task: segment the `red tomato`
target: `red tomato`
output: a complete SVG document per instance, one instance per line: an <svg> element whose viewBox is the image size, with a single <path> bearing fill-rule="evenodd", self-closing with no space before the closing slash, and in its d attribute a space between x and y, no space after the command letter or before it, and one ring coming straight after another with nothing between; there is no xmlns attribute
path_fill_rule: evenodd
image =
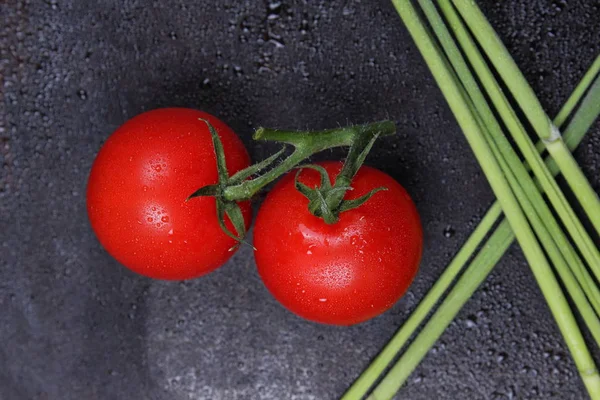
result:
<svg viewBox="0 0 600 400"><path fill-rule="evenodd" d="M196 110L179 108L166 108L143 113L128 121L110 136L101 149L92 166L87 189L87 209L91 225L101 243L109 253L121 263L135 272L157 279L179 280L197 277L212 271L227 261L233 253L229 249L236 243L220 229L216 215L216 200L211 197L195 198L185 203L188 196L202 186L217 183L218 179L214 149L208 127L200 118L208 120L216 129L223 143L228 170L232 174L249 165L249 156L241 141L229 127L213 116ZM240 204L248 227L251 219L251 206L246 202ZM229 230L236 232L230 223Z"/></svg>
<svg viewBox="0 0 600 400"><path fill-rule="evenodd" d="M357 198L380 186L388 187L388 191L380 191L359 207L342 213L337 223L330 225L308 212L308 199L294 187L295 172L289 173L271 191L262 205L257 216L254 234L255 255L258 271L266 286L276 299L291 311L309 320L328 324L345 325L360 323L376 316L390 308L406 291L416 274L422 253L422 230L416 208L404 188L387 174L364 165L356 175L351 186L355 189L346 193L346 199ZM300 181L311 187L316 187L321 179L315 170L305 169L300 176ZM333 183L342 166L341 162L320 163L327 171Z"/></svg>

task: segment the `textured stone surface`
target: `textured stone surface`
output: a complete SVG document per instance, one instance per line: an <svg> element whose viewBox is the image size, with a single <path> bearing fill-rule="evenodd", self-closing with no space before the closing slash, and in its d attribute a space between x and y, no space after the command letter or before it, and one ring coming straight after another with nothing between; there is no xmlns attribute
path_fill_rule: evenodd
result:
<svg viewBox="0 0 600 400"><path fill-rule="evenodd" d="M203 399L332 399L341 394L409 314L463 242L493 198L466 143L424 63L388 1L295 1L5 0L0 3L0 74L2 78L0 145L0 399L143 399L166 400ZM128 272L103 252L87 224L84 197L87 172L103 140L121 123L142 111L163 106L187 106L203 109L225 119L247 143L254 159L261 159L274 149L249 141L255 126L321 128L391 117L398 122L399 134L378 144L368 162L397 178L413 196L422 215L426 245L421 272L407 295L390 312L370 322L350 328L337 328L307 323L285 311L268 295L256 273L249 249L244 247L225 267L204 278L188 282L155 282ZM399 396L403 399L582 399L586 394L563 342L519 249L511 250L411 377ZM551 115L555 113L600 49L599 3L595 1L482 1L483 7ZM597 123L575 155L596 188L600 190L600 127Z"/></svg>

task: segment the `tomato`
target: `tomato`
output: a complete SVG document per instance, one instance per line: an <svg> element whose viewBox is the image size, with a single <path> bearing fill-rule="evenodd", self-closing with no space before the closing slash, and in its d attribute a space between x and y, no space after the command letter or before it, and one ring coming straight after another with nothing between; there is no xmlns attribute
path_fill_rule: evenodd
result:
<svg viewBox="0 0 600 400"><path fill-rule="evenodd" d="M330 225L308 212L308 199L294 187L295 172L289 173L269 192L256 217L254 236L255 255L258 271L265 285L275 298L295 314L316 322L338 325L350 325L362 322L381 314L401 298L417 273L422 251L422 230L416 207L403 187L386 173L363 165L357 173L345 198L352 199L362 196L374 188L384 186L389 190L378 192L365 203L357 208L341 213L338 223ZM314 170L306 169L301 172L299 180L310 187L317 187L321 176ZM333 183L342 166L340 162L319 163L325 168Z"/></svg>
<svg viewBox="0 0 600 400"><path fill-rule="evenodd" d="M217 183L218 179L214 149L208 127L200 118L208 120L216 129L223 144L228 171L232 174L248 166L250 162L249 156L242 142L229 127L213 116L196 110L179 108L164 108L143 113L126 122L109 137L99 152L92 166L87 188L87 209L90 222L100 242L111 255L129 269L146 276L159 279L178 280L194 278L212 271L227 261L234 252L228 251L236 242L220 230L216 213L216 200L211 197L199 197L186 202L186 198L200 187ZM240 204L247 227L251 219L251 206L246 202ZM228 220L230 231L236 232Z"/></svg>

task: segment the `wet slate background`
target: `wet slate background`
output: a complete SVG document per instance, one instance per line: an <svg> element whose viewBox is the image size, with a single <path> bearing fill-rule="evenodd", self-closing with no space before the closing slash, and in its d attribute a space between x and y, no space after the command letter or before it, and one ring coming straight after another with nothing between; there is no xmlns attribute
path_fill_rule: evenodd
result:
<svg viewBox="0 0 600 400"><path fill-rule="evenodd" d="M389 1L280 1L5 0L0 3L0 74L3 78L0 129L0 399L298 399L332 399L341 394L408 315L467 236L493 198L449 110ZM122 122L142 111L163 106L187 106L203 109L224 118L243 138L256 160L274 149L250 143L251 132L258 125L316 129L389 117L398 121L399 135L378 144L368 162L390 173L409 189L420 210L425 231L426 249L420 274L408 294L390 312L370 322L350 328L327 327L303 321L282 309L267 293L256 274L250 251L245 247L224 267L205 278L187 282L155 282L128 272L103 252L87 224L84 202L86 176L94 156L106 137ZM400 399L579 399L586 396L573 364L519 250L515 248L502 261L402 389ZM599 1L481 1L485 10L550 113L554 115L600 49ZM600 125L596 124L576 155L596 189L600 189Z"/></svg>

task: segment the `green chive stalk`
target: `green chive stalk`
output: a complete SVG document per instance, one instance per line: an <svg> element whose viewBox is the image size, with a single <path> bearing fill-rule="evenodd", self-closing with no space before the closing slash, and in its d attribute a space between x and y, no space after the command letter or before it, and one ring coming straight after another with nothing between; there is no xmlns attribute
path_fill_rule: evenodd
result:
<svg viewBox="0 0 600 400"><path fill-rule="evenodd" d="M480 127L491 140L488 142L493 151L497 152L496 157L500 162L509 181L535 231L560 275L570 281L571 273L575 274L578 284L569 286L569 291L573 290L577 292L583 288L596 312L600 314L600 291L596 285L589 283L593 282L587 270L553 215L531 177L502 131L501 127L480 88L471 73L468 66L451 36L436 8L431 0L418 0L421 6L457 75L467 92L465 97L470 97L470 103L474 113L479 115L481 119ZM528 212L527 207L533 207L534 216ZM588 304L577 304L587 310ZM522 191L523 199L519 199L518 191ZM596 327L597 323L597 317L595 321L589 321ZM506 162L506 169L501 163ZM540 222L535 224L532 219ZM543 236L547 241L541 240ZM510 182L511 176L514 182Z"/></svg>
<svg viewBox="0 0 600 400"><path fill-rule="evenodd" d="M461 91L460 85L454 78L449 67L410 1L394 0L394 4L427 63L458 121L497 197L530 265L577 365L589 393L600 399L600 377L569 307L557 281L521 209L492 152L478 123ZM384 379L373 394L375 399L395 393L398 387L395 371L399 364L392 369L393 380Z"/></svg>
<svg viewBox="0 0 600 400"><path fill-rule="evenodd" d="M479 224L433 286L393 337L372 362L346 392L341 399L345 400L362 399L424 320L462 270L502 213L499 203L495 201ZM562 126L568 118L572 117L564 132L564 139L571 151L575 149L600 113L600 78L594 79L600 71L600 55L585 74L553 122L558 126ZM457 302L456 298L451 302L446 299L445 303L452 303L455 307L454 313L448 324L471 296L475 290L491 271L493 267L506 251L514 239L514 235L505 219L483 247L479 256L474 259L469 268L484 273L480 281L475 280L468 286L463 283L461 292L466 295L458 296L463 302ZM423 345L424 355L447 326L438 321L433 325L441 328L439 335L434 337L429 346ZM553 160L549 159L545 161L553 175L558 174L558 169ZM407 366L412 372L420 360L416 360L412 365ZM545 148L541 142L537 146L540 153ZM578 104L579 108L571 115Z"/></svg>
<svg viewBox="0 0 600 400"><path fill-rule="evenodd" d="M512 136L534 172L540 184L577 246L588 263L597 279L600 280L600 252L590 237L550 172L545 166L538 152L526 132L507 99L460 18L449 0L439 0L439 4L473 68L478 75L489 96Z"/></svg>
<svg viewBox="0 0 600 400"><path fill-rule="evenodd" d="M600 200L564 143L561 136L560 132L547 116L535 94L500 39L479 8L473 0L452 0L454 4L479 42L498 72L513 95L537 134L544 143L549 153L555 160L567 182L588 216L598 233L600 233Z"/></svg>

